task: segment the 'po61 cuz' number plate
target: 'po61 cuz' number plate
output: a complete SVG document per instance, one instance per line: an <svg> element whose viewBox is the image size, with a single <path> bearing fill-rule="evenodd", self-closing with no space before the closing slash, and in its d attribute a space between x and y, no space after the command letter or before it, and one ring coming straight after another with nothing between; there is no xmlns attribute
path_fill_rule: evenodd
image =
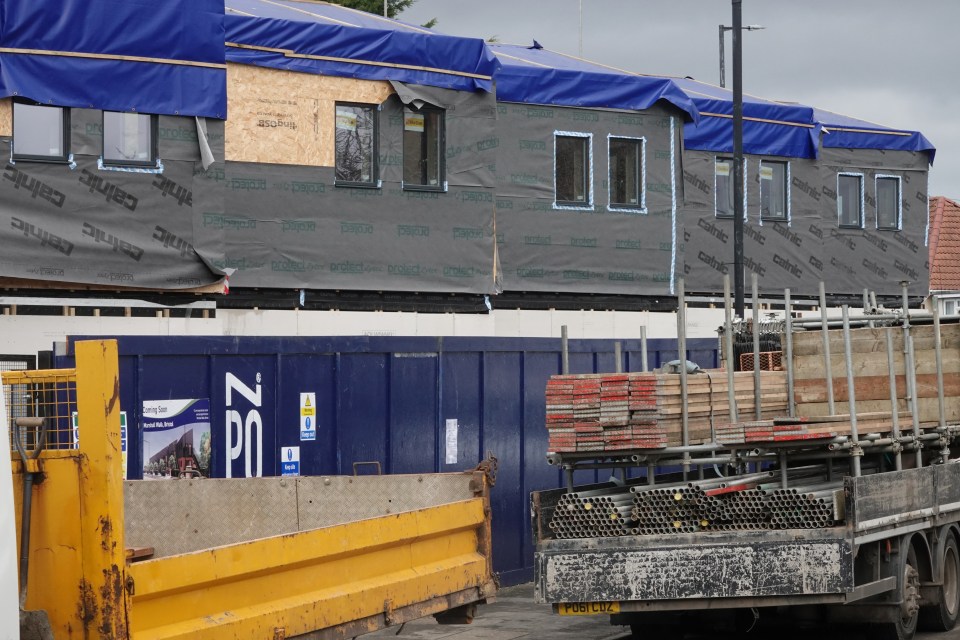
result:
<svg viewBox="0 0 960 640"><path fill-rule="evenodd" d="M620 602L587 602L585 603L557 603L557 612L561 615L596 615L620 613Z"/></svg>

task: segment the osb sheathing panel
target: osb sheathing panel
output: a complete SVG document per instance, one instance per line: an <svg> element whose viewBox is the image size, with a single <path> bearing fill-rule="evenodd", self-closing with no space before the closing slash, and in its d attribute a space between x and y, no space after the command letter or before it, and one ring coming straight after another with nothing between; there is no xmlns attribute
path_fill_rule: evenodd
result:
<svg viewBox="0 0 960 640"><path fill-rule="evenodd" d="M388 82L323 76L237 64L228 64L228 118L225 125L225 154L227 160L249 162L333 167L334 163L335 101L381 104L394 91Z"/></svg>
<svg viewBox="0 0 960 640"><path fill-rule="evenodd" d="M0 99L0 136L12 136L12 100L9 98Z"/></svg>

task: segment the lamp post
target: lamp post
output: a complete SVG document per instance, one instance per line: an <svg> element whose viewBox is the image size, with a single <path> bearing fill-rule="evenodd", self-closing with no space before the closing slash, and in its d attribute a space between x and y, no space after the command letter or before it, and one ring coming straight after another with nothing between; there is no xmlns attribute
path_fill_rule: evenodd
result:
<svg viewBox="0 0 960 640"><path fill-rule="evenodd" d="M724 87L724 33L728 30L733 31L733 72L734 76L732 120L733 132L733 155L734 227L733 231L734 253L734 311L740 318L744 318L744 280L743 207L743 104L742 81L742 32L763 29L760 25L742 26L742 0L731 0L732 4L733 23L732 27L719 26L721 87Z"/></svg>
<svg viewBox="0 0 960 640"><path fill-rule="evenodd" d="M720 86L725 88L725 33L734 29L732 26L719 25L719 60ZM741 27L741 29L749 31L762 30L767 28L761 25L749 25Z"/></svg>

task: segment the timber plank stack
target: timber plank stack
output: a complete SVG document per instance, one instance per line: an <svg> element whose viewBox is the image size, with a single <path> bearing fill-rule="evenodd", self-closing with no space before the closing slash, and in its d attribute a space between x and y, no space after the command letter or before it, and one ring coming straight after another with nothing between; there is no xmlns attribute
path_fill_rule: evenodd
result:
<svg viewBox="0 0 960 640"><path fill-rule="evenodd" d="M890 367L887 356L885 328L857 328L850 331L857 413L891 413L889 375ZM797 415L815 416L829 414L821 331L794 332L793 341L794 391ZM923 426L938 423L939 417L933 326L915 326L910 329L914 344L916 371L919 421ZM960 324L941 324L941 345L946 417L948 423L960 422ZM830 349L835 413L849 413L847 381L842 330L828 331ZM892 328L894 367L899 412L908 412L903 346L903 329ZM901 429L910 425L901 421Z"/></svg>
<svg viewBox="0 0 960 640"><path fill-rule="evenodd" d="M653 449L682 445L682 405L680 375L675 374L653 373L632 373L628 374L588 374L551 376L546 389L546 424L549 435L549 450L553 452L597 452L636 449ZM711 441L711 425L729 422L727 374L720 369L687 376L688 426L691 445ZM784 416L787 412L785 374L781 372L761 372L761 395L762 417ZM740 415L754 415L754 373L735 373L734 392Z"/></svg>

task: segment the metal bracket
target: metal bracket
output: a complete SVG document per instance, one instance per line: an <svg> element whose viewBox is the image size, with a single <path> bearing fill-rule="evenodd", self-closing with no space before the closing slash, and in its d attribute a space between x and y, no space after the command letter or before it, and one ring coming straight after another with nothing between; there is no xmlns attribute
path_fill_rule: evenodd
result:
<svg viewBox="0 0 960 640"><path fill-rule="evenodd" d="M853 443L849 450L849 455L852 457L862 457L864 454L863 448L857 443Z"/></svg>
<svg viewBox="0 0 960 640"><path fill-rule="evenodd" d="M382 475L382 470L381 465L379 461L360 461L353 463L353 474L355 477L359 475L358 471L361 466L376 466L376 475Z"/></svg>
<svg viewBox="0 0 960 640"><path fill-rule="evenodd" d="M477 465L476 470L484 473L490 487L495 486L498 469L498 460L491 451L488 451L486 458Z"/></svg>

